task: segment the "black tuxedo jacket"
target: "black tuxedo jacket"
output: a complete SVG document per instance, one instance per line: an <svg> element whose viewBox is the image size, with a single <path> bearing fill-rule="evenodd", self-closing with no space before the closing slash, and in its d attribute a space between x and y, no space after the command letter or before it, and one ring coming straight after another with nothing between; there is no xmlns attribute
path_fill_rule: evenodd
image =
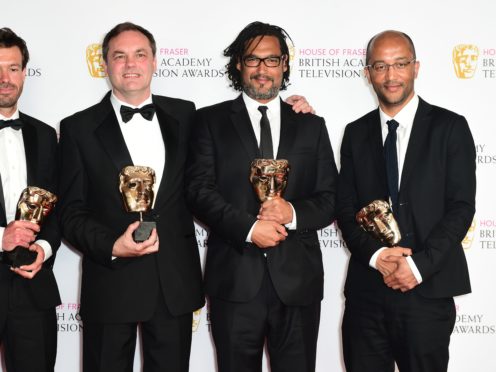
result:
<svg viewBox="0 0 496 372"><path fill-rule="evenodd" d="M324 120L314 115L295 114L289 105L281 102L281 128L280 143L277 155L278 159L288 159L291 167L284 198L293 204L297 219L297 230L289 232L288 238L276 247L264 251L244 241L256 220L260 204L249 181L250 165L253 159L260 157L256 138L243 100L240 96L233 101L227 101L198 111L187 170L187 197L194 214L210 227L205 276L207 294L230 301L245 302L253 298L260 288L265 268L265 258L275 288L282 301L287 305L304 305L323 299L323 269L321 253L316 231L330 224L334 216L337 173L332 150ZM267 259L262 255L267 252Z"/></svg>
<svg viewBox="0 0 496 372"><path fill-rule="evenodd" d="M22 133L26 158L27 180L27 185L41 187L57 195L57 138L55 130L46 124L21 112L20 118L24 124ZM37 238L45 240L51 245L53 255L45 261L42 268L33 279L22 279L22 286L29 292L34 305L41 309L47 309L55 307L61 303L56 281L52 270L55 259L56 253L60 245L60 233L55 214L53 212L44 222ZM0 183L0 226L6 227L7 223L6 218L4 197L1 182ZM18 276L11 272L7 265L0 264L0 274L3 284L10 282L12 275ZM0 297L4 298L5 293L0 293ZM18 190L20 195L22 190ZM1 288L5 288L2 284Z"/></svg>
<svg viewBox="0 0 496 372"><path fill-rule="evenodd" d="M465 118L445 109L431 105L420 99L409 141L401 177L398 210L394 212L402 234L401 246L410 247L413 251L413 259L424 281L414 289L426 297L436 298L449 297L471 292L467 264L461 243L472 221L475 211L475 148L472 136ZM346 296L373 289L386 288L380 273L369 266L370 257L383 245L363 231L354 220L356 212L375 199L388 200L388 195L379 110L376 109L346 127L341 148L341 166L338 191L338 223L351 254L345 289Z"/></svg>
<svg viewBox="0 0 496 372"><path fill-rule="evenodd" d="M152 97L164 141L166 152L166 162L162 180L155 198L155 205L150 217L155 219L160 240L159 252L137 258L117 258L112 261L112 250L114 243L130 224L139 218L137 214L126 212L119 189L119 173L123 167L133 164L112 106L109 92L100 103L63 120L61 124L60 151L61 162L60 189L61 198L59 215L63 236L83 254L81 296L81 314L84 320L94 322L132 322L149 319L153 314L159 290L163 295L168 308L173 315L185 314L202 307L204 303L202 291L201 270L192 216L185 204L183 193L184 166L190 129L195 110L193 102L158 96Z"/></svg>

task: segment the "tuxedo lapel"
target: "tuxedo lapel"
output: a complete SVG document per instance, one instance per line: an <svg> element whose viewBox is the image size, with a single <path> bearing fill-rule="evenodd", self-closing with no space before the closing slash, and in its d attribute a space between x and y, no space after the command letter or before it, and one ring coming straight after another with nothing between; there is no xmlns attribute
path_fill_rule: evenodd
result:
<svg viewBox="0 0 496 372"><path fill-rule="evenodd" d="M162 180L158 188L156 203L155 209L157 209L166 202L168 186L174 180L180 170L177 168L183 165L178 162L178 155L180 139L179 124L176 119L167 113L165 108L160 106L154 99L157 117L161 131L165 149L165 161Z"/></svg>
<svg viewBox="0 0 496 372"><path fill-rule="evenodd" d="M426 141L429 129L430 120L429 113L432 107L427 103L419 98L419 105L414 120L403 167L400 185L400 194L402 189L408 185L408 180L409 180L418 158L422 151L423 145Z"/></svg>
<svg viewBox="0 0 496 372"><path fill-rule="evenodd" d="M0 226L6 226L6 219L5 206L5 202L3 190L2 179L0 174Z"/></svg>
<svg viewBox="0 0 496 372"><path fill-rule="evenodd" d="M36 170L38 169L37 165L38 155L38 142L36 130L33 126L29 124L26 119L21 116L22 121L23 119L24 125L22 131L26 161L27 183L28 186L37 186L36 184L39 177L38 176Z"/></svg>
<svg viewBox="0 0 496 372"><path fill-rule="evenodd" d="M285 159L290 150L293 146L296 134L296 114L292 110L291 106L281 101L281 123L280 136L279 147L277 153L277 159Z"/></svg>
<svg viewBox="0 0 496 372"><path fill-rule="evenodd" d="M103 148L108 154L119 171L126 166L133 165L132 159L119 126L116 116L110 101L110 93L105 96L105 97L100 104L100 111L98 115L103 119L95 131L95 135L99 138Z"/></svg>
<svg viewBox="0 0 496 372"><path fill-rule="evenodd" d="M370 146L370 153L373 159L373 162L375 166L378 177L379 183L380 181L383 189L387 190L386 177L385 163L383 141L379 111L378 109L373 112L372 116L370 116L368 124L368 135Z"/></svg>
<svg viewBox="0 0 496 372"><path fill-rule="evenodd" d="M231 113L230 117L233 125L236 131L243 146L251 159L259 158L260 154L255 134L245 105L241 95L233 101Z"/></svg>

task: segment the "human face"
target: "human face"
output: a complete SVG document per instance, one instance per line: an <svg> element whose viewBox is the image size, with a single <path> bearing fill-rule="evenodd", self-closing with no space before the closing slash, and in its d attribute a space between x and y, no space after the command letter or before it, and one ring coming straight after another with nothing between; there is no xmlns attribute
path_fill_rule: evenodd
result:
<svg viewBox="0 0 496 372"><path fill-rule="evenodd" d="M391 66L385 72L379 73L370 68L365 68L365 74L377 95L381 109L392 118L409 102L414 95L414 81L417 77L419 66L419 62L415 61L402 70L396 70ZM396 33L387 33L378 37L373 43L369 63L371 65L377 62L382 62L388 64L411 61L414 57L408 42L403 36Z"/></svg>
<svg viewBox="0 0 496 372"><path fill-rule="evenodd" d="M22 68L22 55L20 50L17 46L6 48L0 47L0 112L6 117L10 117L16 110L17 106L17 102L22 92L26 74L26 70Z"/></svg>
<svg viewBox="0 0 496 372"><path fill-rule="evenodd" d="M152 76L156 69L156 60L154 56L148 39L142 33L135 31L125 31L110 40L105 70L108 76L114 92L117 98L132 105L139 105L150 96L151 92L150 88Z"/></svg>
<svg viewBox="0 0 496 372"><path fill-rule="evenodd" d="M282 82L283 74L287 69L287 62L286 57L283 57L279 66L275 67L267 67L263 61L258 67L246 67L242 60L237 63L237 68L241 73L243 83L244 91L247 95L261 103L266 103L270 101L278 95ZM243 58L249 56L261 58L271 57L281 57L281 49L277 37L273 36L258 36L251 41L246 50Z"/></svg>

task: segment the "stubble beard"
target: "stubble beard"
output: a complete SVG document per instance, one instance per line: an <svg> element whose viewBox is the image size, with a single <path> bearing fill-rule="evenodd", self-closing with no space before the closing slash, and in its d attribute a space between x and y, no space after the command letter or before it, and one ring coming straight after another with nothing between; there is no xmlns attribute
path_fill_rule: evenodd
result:
<svg viewBox="0 0 496 372"><path fill-rule="evenodd" d="M17 92L14 93L9 95L4 95L0 94L0 108L3 109L7 109L15 107L22 92L22 86L20 87L17 86L12 84L7 83L5 84L0 84L0 88L4 88L13 87L17 89Z"/></svg>

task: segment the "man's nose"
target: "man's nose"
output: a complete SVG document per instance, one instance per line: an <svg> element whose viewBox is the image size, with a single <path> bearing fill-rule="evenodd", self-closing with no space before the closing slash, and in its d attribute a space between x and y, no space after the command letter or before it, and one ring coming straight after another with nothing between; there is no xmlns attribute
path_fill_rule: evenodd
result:
<svg viewBox="0 0 496 372"><path fill-rule="evenodd" d="M134 66L136 63L136 57L131 55L132 56L127 56L126 59L126 66Z"/></svg>
<svg viewBox="0 0 496 372"><path fill-rule="evenodd" d="M4 68L0 69L0 82L3 83L7 82L9 81L9 77L8 73Z"/></svg>
<svg viewBox="0 0 496 372"><path fill-rule="evenodd" d="M387 80L389 80L393 79L396 75L397 74L396 70L393 65L387 65L385 74L387 78Z"/></svg>

